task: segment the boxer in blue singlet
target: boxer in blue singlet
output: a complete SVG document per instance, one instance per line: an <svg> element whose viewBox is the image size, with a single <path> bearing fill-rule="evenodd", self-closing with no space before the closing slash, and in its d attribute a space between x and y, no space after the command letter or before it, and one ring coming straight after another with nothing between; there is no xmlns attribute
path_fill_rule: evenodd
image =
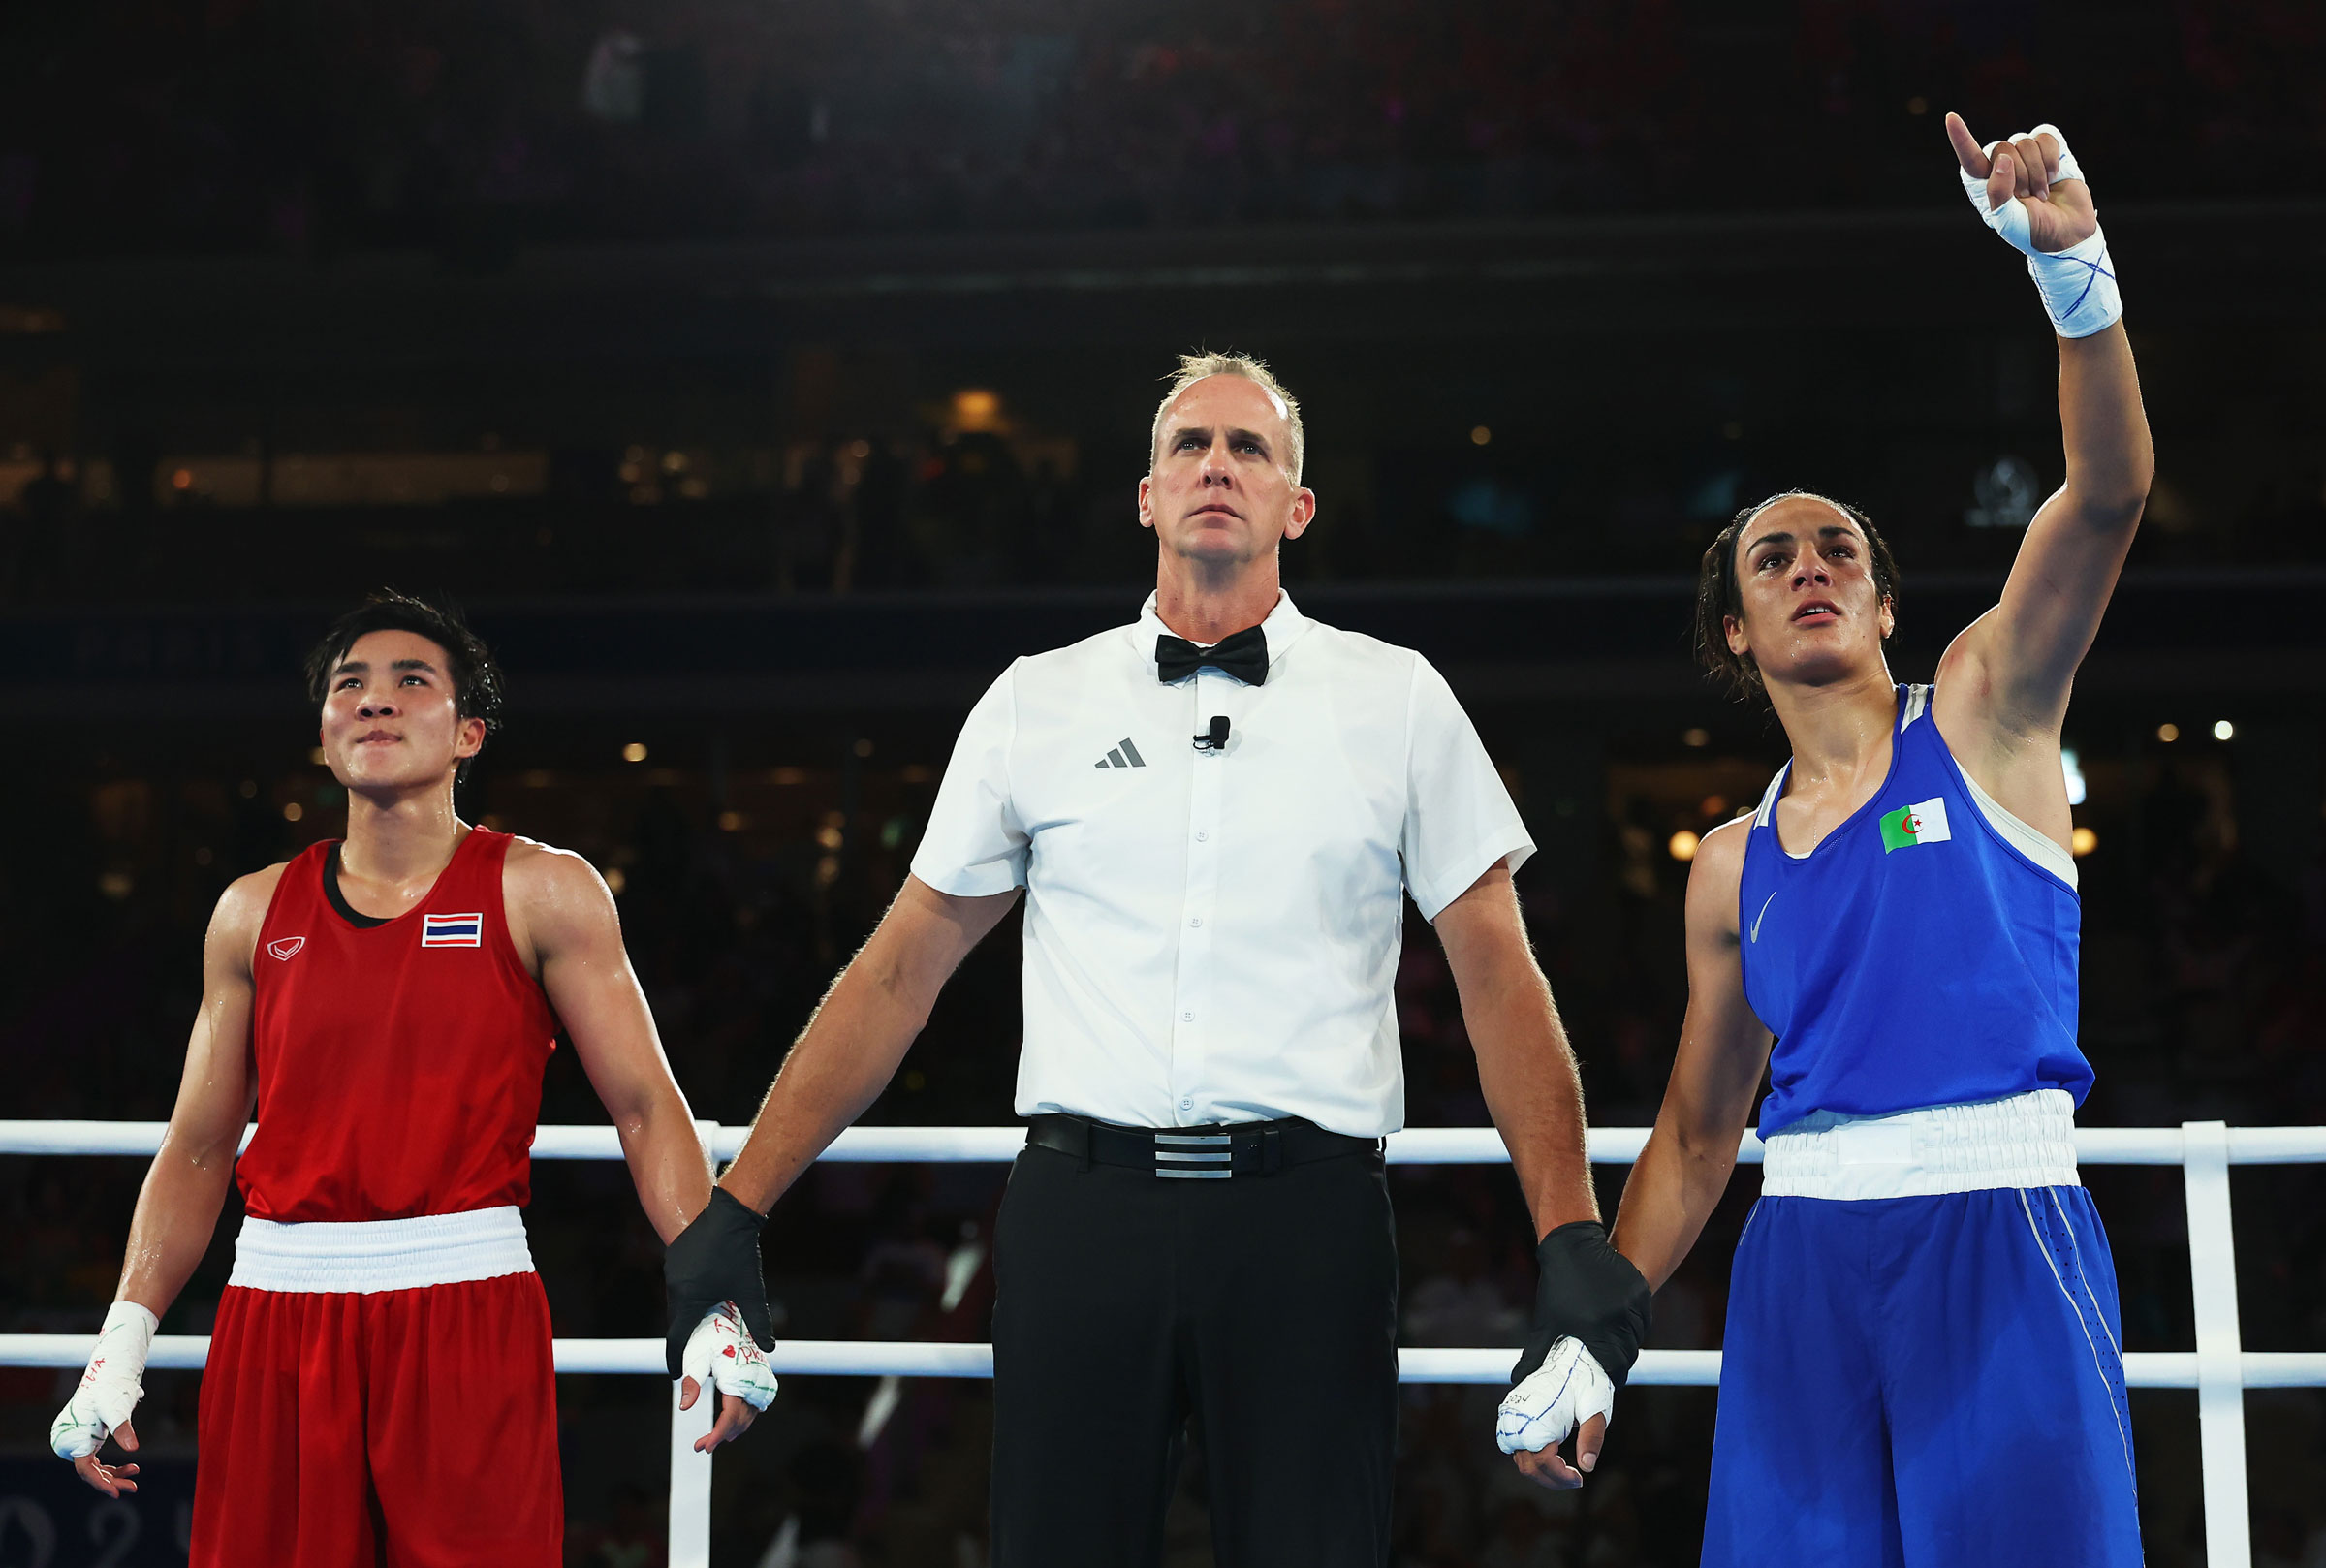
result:
<svg viewBox="0 0 2326 1568"><path fill-rule="evenodd" d="M1672 1274L1723 1191L1766 1067L1764 1187L1735 1256L1703 1562L1710 1568L2135 1565L2142 1559L2113 1270L2104 1234L2075 1169L2071 1117L2093 1077L2077 1042L2078 894L2059 742L2072 678L2095 633L2140 517L2154 461L2109 259L2080 170L2053 128L1981 147L1951 114L1947 128L1983 218L2026 253L2059 334L2066 482L2034 515L1998 603L1955 638L1929 687L1894 684L1882 649L1894 624L1896 571L1879 534L1853 507L1794 491L1743 512L1703 557L1698 626L1709 663L1772 703L1793 750L1755 811L1708 834L1695 857L1685 907L1690 999L1665 1103L1623 1196L1613 1242L1656 1285Z"/></svg>

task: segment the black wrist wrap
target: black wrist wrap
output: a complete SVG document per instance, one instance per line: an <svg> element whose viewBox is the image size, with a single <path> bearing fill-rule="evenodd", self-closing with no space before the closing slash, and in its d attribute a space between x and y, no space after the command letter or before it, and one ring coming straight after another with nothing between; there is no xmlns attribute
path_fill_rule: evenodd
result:
<svg viewBox="0 0 2326 1568"><path fill-rule="evenodd" d="M685 1345L704 1316L724 1301L735 1301L745 1328L764 1352L773 1348L772 1321L763 1276L758 1242L763 1218L723 1189L714 1185L709 1205L666 1249L664 1268L669 1319L665 1357L671 1377L679 1378Z"/></svg>
<svg viewBox="0 0 2326 1568"><path fill-rule="evenodd" d="M1538 1243L1539 1281L1530 1333L1512 1375L1514 1385L1540 1367L1556 1339L1570 1335L1584 1344L1617 1387L1623 1387L1651 1320L1651 1292L1637 1269L1610 1245L1604 1226L1596 1222L1575 1222L1556 1228Z"/></svg>

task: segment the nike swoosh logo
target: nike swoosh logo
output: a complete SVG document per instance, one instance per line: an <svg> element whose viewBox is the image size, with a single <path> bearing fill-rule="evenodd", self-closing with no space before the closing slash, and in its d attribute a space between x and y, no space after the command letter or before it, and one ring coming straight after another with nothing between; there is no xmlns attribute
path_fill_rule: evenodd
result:
<svg viewBox="0 0 2326 1568"><path fill-rule="evenodd" d="M1764 902L1749 928L1749 935L1752 942L1757 943L1759 929L1768 908L1776 895L1774 891Z"/></svg>

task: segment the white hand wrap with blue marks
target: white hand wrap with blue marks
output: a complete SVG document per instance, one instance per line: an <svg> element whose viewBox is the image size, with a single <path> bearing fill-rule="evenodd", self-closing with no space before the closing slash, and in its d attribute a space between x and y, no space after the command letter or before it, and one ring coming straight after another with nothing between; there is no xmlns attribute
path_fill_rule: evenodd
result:
<svg viewBox="0 0 2326 1568"><path fill-rule="evenodd" d="M2030 223L2024 202L2015 196L1998 208L1990 208L1985 182L1958 167L1958 173L1967 196L1985 223L2028 258L2028 268L2059 335L2072 338L2092 335L2115 324L2122 316L2122 305L2103 229L2098 228L2084 241L2055 254L2036 250L2030 239ZM2050 182L2086 179L2059 129L2047 123L2006 139L2012 141L2048 134L2059 147L2059 170ZM1985 149L1991 159L2001 142L1994 142Z"/></svg>
<svg viewBox="0 0 2326 1568"><path fill-rule="evenodd" d="M1496 1442L1503 1453L1539 1452L1564 1442L1594 1414L1612 1420L1615 1386L1594 1357L1575 1337L1562 1337L1555 1342L1540 1367L1511 1390L1498 1407Z"/></svg>

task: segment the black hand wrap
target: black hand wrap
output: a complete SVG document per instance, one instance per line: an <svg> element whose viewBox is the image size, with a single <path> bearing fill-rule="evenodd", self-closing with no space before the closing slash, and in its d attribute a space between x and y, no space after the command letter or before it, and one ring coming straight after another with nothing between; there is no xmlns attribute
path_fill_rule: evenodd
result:
<svg viewBox="0 0 2326 1568"><path fill-rule="evenodd" d="M679 1378L685 1345L705 1315L725 1301L734 1301L742 1315L743 1325L763 1351L773 1349L772 1319L764 1283L758 1243L763 1218L723 1189L714 1185L709 1205L666 1249L664 1268L669 1317L666 1357L670 1377Z"/></svg>
<svg viewBox="0 0 2326 1568"><path fill-rule="evenodd" d="M1572 1335L1587 1349L1617 1387L1623 1387L1650 1323L1652 1292L1635 1267L1610 1245L1604 1226L1596 1222L1575 1222L1553 1229L1538 1244L1539 1282L1532 1323L1523 1355L1511 1373L1514 1385L1539 1369L1556 1339Z"/></svg>

